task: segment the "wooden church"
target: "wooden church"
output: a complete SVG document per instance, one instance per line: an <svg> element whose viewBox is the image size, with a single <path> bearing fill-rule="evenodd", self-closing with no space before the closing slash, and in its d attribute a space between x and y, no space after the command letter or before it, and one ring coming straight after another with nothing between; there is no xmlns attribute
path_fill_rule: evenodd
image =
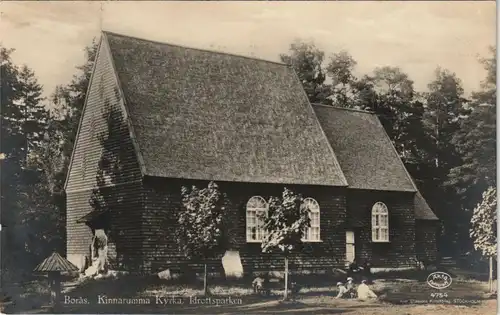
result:
<svg viewBox="0 0 500 315"><path fill-rule="evenodd" d="M303 195L311 211L311 225L303 242L302 253L293 259L294 268L314 271L337 267L342 269L350 261L369 261L373 267L386 268L412 267L419 261L436 260L436 235L438 220L418 191L377 117L372 113L310 103L294 70L284 64L224 53L183 47L103 32L90 83L65 186L67 198L67 259L80 268L84 268L85 258L92 257L96 237L106 244L108 258L113 268L132 272L151 273L170 268L174 269L186 262L182 252L178 251L173 233L176 228L175 214L180 207L181 186L206 186L209 181L216 181L232 202L230 250L238 252L244 271L282 269L283 260L261 252L260 245L263 233L257 214L265 210L270 196L279 196L285 186ZM220 259L214 259L214 269L220 264Z"/></svg>

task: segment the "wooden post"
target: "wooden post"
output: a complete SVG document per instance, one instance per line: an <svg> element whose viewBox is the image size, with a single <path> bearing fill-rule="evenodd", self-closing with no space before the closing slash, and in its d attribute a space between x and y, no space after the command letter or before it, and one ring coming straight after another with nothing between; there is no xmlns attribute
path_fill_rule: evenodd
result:
<svg viewBox="0 0 500 315"><path fill-rule="evenodd" d="M493 259L490 255L489 260L489 289L491 293L493 290Z"/></svg>
<svg viewBox="0 0 500 315"><path fill-rule="evenodd" d="M284 298L283 298L285 301L288 300L288 259L289 258L285 257L285 276L284 274L285 281L285 287Z"/></svg>
<svg viewBox="0 0 500 315"><path fill-rule="evenodd" d="M207 265L205 262L204 269L204 295L206 296L208 294L207 279Z"/></svg>

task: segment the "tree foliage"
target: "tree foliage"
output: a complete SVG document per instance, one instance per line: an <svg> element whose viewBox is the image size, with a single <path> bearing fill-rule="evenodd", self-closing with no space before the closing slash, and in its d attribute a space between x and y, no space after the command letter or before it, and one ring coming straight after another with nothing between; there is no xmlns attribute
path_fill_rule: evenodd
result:
<svg viewBox="0 0 500 315"><path fill-rule="evenodd" d="M308 43L300 41L295 41L290 46L289 53L280 55L281 61L292 66L296 72L311 103L318 103L331 104L331 101L328 99L330 87L325 83L326 76L323 67L324 53L317 48L314 43Z"/></svg>
<svg viewBox="0 0 500 315"><path fill-rule="evenodd" d="M1 49L2 64L1 68L2 80L1 106L2 114L2 152L9 157L14 157L20 159L25 166L28 161L30 151L38 149L42 146L49 117L49 113L46 109L43 103L42 92L42 87L38 82L33 71L26 66L18 66L13 63L9 55L15 50L9 50L3 47Z"/></svg>
<svg viewBox="0 0 500 315"><path fill-rule="evenodd" d="M347 51L343 50L339 52L332 54L326 68L326 72L331 79L331 94L329 97L335 106L345 107L349 107L349 105L352 101L356 93L355 86L357 79L353 73L357 63Z"/></svg>
<svg viewBox="0 0 500 315"><path fill-rule="evenodd" d="M35 263L56 248L62 245L63 234L61 216L54 205L54 200L48 182L47 172L40 161L40 155L46 146L48 133L49 112L44 106L42 94L42 87L38 82L33 71L25 65L16 65L11 58L12 51L1 46L1 107L2 111L1 120L1 152L3 156L1 163L2 170L1 174L2 186L1 206L2 224L5 230L5 236L2 247L8 255L2 255L3 268L19 275L21 270L28 270Z"/></svg>
<svg viewBox="0 0 500 315"><path fill-rule="evenodd" d="M460 155L461 162L450 170L448 177L447 185L453 187L467 209L472 209L481 198L481 193L486 190L488 186L496 186L496 71L495 54L486 59L481 60L487 71L487 76L485 80L482 84L481 90L473 93L469 105L470 111L468 116L460 122L460 127L456 134L452 137L452 142ZM495 53L494 48L491 53Z"/></svg>
<svg viewBox="0 0 500 315"><path fill-rule="evenodd" d="M25 65L16 65L10 57L14 50L1 47L1 120L2 186L2 223L5 229L4 248L9 255L3 255L4 267L18 270L23 269L27 271L55 249L64 255L65 200L63 186L83 105L97 46L95 43L86 49L88 60L82 67L78 67L79 72L67 86L59 86L51 99L53 110L49 110L43 94L43 87L39 84L34 72ZM16 270L17 276L22 273Z"/></svg>
<svg viewBox="0 0 500 315"><path fill-rule="evenodd" d="M289 273L288 264L288 258L295 253L300 252L302 245L302 241L308 228L310 227L310 210L304 205L304 201L301 195L295 193L287 188L284 188L281 198L277 197L270 197L267 213L261 214L265 232L261 245L262 252L267 253L276 252L284 255L285 265L285 288L284 299L288 299L288 277Z"/></svg>
<svg viewBox="0 0 500 315"><path fill-rule="evenodd" d="M471 222L470 236L474 241L474 248L480 251L486 257L497 257L497 195L496 188L490 187L482 194L482 201L478 204L474 210Z"/></svg>
<svg viewBox="0 0 500 315"><path fill-rule="evenodd" d="M182 201L182 206L178 218L179 227L177 233L177 238L181 253L185 254L188 259L200 259L202 260L211 257L225 247L225 239L226 223L224 219L229 206L229 201L226 195L220 191L219 186L214 182L210 182L206 188L200 189L194 186L190 189L186 187L182 187L181 191Z"/></svg>
<svg viewBox="0 0 500 315"><path fill-rule="evenodd" d="M301 195L296 194L289 189L285 188L282 194L281 198L275 197L270 197L268 212L263 218L264 226L266 233L262 242L261 247L263 252L279 252L287 256L293 253L300 248L306 229L310 226L309 209L303 206L303 199Z"/></svg>

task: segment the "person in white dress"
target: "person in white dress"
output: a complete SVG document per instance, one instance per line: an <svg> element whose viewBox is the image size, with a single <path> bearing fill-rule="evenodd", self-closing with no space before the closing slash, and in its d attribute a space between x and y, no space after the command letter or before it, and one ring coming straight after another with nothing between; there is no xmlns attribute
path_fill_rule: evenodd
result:
<svg viewBox="0 0 500 315"><path fill-rule="evenodd" d="M366 280L362 280L362 283L358 286L357 291L357 296L359 300L366 300L373 299L377 299L377 295L372 291L366 283Z"/></svg>
<svg viewBox="0 0 500 315"><path fill-rule="evenodd" d="M336 299L343 298L347 298L348 296L348 291L346 287L344 286L342 282L337 282L338 292L337 296L335 297Z"/></svg>

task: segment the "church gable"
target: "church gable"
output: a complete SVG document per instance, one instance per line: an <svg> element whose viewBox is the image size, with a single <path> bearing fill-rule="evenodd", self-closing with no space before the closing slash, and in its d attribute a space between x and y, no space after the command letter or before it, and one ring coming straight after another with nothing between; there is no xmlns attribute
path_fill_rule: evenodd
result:
<svg viewBox="0 0 500 315"><path fill-rule="evenodd" d="M109 48L105 40L101 40L86 98L71 160L66 183L67 192L94 188L98 185L112 185L138 180L142 177L127 123L127 114L120 93L120 89L114 72L112 60L109 53ZM113 174L102 174L99 184L96 178L98 171L104 168L114 169ZM101 165L104 159L108 165Z"/></svg>

